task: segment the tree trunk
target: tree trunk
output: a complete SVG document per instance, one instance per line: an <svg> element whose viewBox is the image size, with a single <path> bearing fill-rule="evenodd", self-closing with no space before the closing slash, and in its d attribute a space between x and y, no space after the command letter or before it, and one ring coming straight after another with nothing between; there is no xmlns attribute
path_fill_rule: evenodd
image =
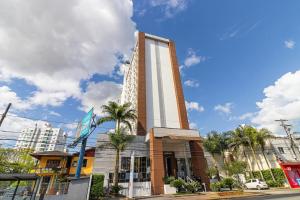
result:
<svg viewBox="0 0 300 200"><path fill-rule="evenodd" d="M114 179L113 183L114 181L114 186L116 187L118 186L118 182L119 180L118 181L119 176L118 178L119 168L119 158L120 154L119 156L120 153L118 149L117 148L116 153L115 166L114 175Z"/></svg>
<svg viewBox="0 0 300 200"><path fill-rule="evenodd" d="M268 161L265 155L264 150L262 150L262 153L266 162L271 174L273 181L276 181L273 173Z"/></svg>
<svg viewBox="0 0 300 200"><path fill-rule="evenodd" d="M244 150L245 147L243 147L243 152L244 156L246 159L248 163L251 173L249 174L251 174L251 178L254 178L252 167L251 162L249 162L249 159L245 152L245 148Z"/></svg>
<svg viewBox="0 0 300 200"><path fill-rule="evenodd" d="M117 120L116 123L116 131L119 131L120 129L120 120Z"/></svg>
<svg viewBox="0 0 300 200"><path fill-rule="evenodd" d="M258 166L259 172L262 179L263 180L265 180L262 173L261 167L260 167L256 156L253 148L251 144L250 143L250 148L252 152L253 156L257 166Z"/></svg>

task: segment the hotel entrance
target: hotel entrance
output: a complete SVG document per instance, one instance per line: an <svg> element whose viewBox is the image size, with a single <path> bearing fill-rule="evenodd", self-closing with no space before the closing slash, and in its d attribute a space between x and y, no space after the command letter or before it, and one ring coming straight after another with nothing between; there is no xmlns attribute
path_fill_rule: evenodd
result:
<svg viewBox="0 0 300 200"><path fill-rule="evenodd" d="M164 152L164 162L165 176L169 177L171 176L176 177L177 175L177 161L175 157L175 153L173 152Z"/></svg>

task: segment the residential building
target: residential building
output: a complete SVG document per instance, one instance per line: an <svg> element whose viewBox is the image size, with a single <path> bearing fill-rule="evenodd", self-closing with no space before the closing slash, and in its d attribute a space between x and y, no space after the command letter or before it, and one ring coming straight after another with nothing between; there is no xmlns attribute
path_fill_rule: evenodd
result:
<svg viewBox="0 0 300 200"><path fill-rule="evenodd" d="M123 89L121 97L121 103L132 102L132 108L137 111L137 120L132 122L133 131L128 133L136 136L125 151L121 153L120 166L121 172L119 175L121 184L125 187L128 186L130 170L130 158L133 151L135 164L134 169L134 182L133 184L134 196L142 196L154 194L164 194L164 186L163 177L168 176L183 177L197 177L208 186L209 182L206 172L207 163L204 157L201 139L198 130L190 130L187 114L178 65L175 48L175 44L172 40L156 36L141 32L139 32L137 44L134 49L133 55L130 63L125 71ZM114 157L115 153L113 149L107 148L97 148L95 156L94 173L101 173L105 175L106 183L107 186L112 180L115 161ZM107 134L101 134L98 139L97 146L108 140Z"/></svg>
<svg viewBox="0 0 300 200"><path fill-rule="evenodd" d="M26 128L22 130L17 142L15 148L20 149L24 148L25 149L33 149L35 153L36 152L49 151L65 151L66 135L64 132L61 128L56 128L52 127L50 123L46 123L39 127L36 123L35 127L31 128Z"/></svg>
<svg viewBox="0 0 300 200"><path fill-rule="evenodd" d="M72 154L60 151L45 151L41 152L33 153L30 155L38 160L38 161L34 170L31 171L41 177L41 182L40 187L38 190L39 195L44 192L46 194L56 194L57 192L61 194L66 193L68 188L68 178L75 176L77 166L77 162L79 153ZM88 176L92 173L95 153L95 148L90 148L86 150L84 158L81 172L81 176Z"/></svg>

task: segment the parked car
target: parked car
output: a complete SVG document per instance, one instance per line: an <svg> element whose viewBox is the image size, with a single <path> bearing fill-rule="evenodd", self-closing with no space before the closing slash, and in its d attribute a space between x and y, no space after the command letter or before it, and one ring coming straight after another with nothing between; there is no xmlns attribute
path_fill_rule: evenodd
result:
<svg viewBox="0 0 300 200"><path fill-rule="evenodd" d="M267 189L269 188L265 181L264 181L260 179L252 179L248 180L245 184L245 188L248 189L256 189L260 190L263 189Z"/></svg>

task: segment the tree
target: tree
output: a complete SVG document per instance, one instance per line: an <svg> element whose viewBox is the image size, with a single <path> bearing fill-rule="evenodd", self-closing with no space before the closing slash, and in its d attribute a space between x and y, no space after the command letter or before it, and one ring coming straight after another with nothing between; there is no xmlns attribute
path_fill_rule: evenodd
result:
<svg viewBox="0 0 300 200"><path fill-rule="evenodd" d="M239 183L241 186L241 182L240 179L239 174L241 174L245 173L245 170L247 166L246 162L242 161L233 161L231 162L225 166L225 168L231 176L233 175L237 177Z"/></svg>
<svg viewBox="0 0 300 200"><path fill-rule="evenodd" d="M256 139L257 135L257 131L254 127L246 125L242 126L241 124L236 130L236 132L240 132L240 134L244 136L244 138L246 141L246 147L247 147L251 150L252 154L252 155L257 166L259 170L258 170L262 179L264 180L264 178L262 172L261 166L259 165L258 160L254 151L254 149L257 145L257 141Z"/></svg>
<svg viewBox="0 0 300 200"><path fill-rule="evenodd" d="M120 152L124 151L129 142L133 140L133 136L131 136L125 133L125 128L121 128L121 124L123 124L132 132L131 121L136 119L136 117L135 110L130 108L131 104L130 103L120 104L119 104L115 102L111 101L107 104L109 105L104 105L102 106L102 110L106 115L98 120L96 125L100 125L105 122L109 122L112 121L116 123L116 128L114 133L110 133L109 136L109 141L106 145L110 146L115 149L116 153L115 159L114 180L114 187L117 188L118 186L119 163L120 157Z"/></svg>
<svg viewBox="0 0 300 200"><path fill-rule="evenodd" d="M229 144L229 148L234 152L236 153L237 152L242 148L242 152L247 161L248 161L251 173L252 178L253 176L253 172L252 167L250 162L249 164L249 159L246 153L245 154L245 149L248 147L249 143L248 139L245 134L244 132L239 129L237 130L236 128L236 130L231 132L231 136Z"/></svg>
<svg viewBox="0 0 300 200"><path fill-rule="evenodd" d="M134 136L133 135L129 135L124 133L124 129L121 128L121 129L115 131L115 133L111 133L107 135L109 135L109 143L105 144L105 146L109 146L113 148L116 152L115 160L114 177L113 184L114 182L114 187L118 187L118 182L119 166L120 156L120 152L123 152L126 148L129 142L130 143L134 138Z"/></svg>
<svg viewBox="0 0 300 200"><path fill-rule="evenodd" d="M32 151L33 150L27 149L18 149L4 148L0 148L0 173L28 173L33 169L35 164L35 160L29 155Z"/></svg>
<svg viewBox="0 0 300 200"><path fill-rule="evenodd" d="M206 150L212 154L213 157L216 154L222 155L224 160L223 161L225 164L226 162L225 155L225 151L228 149L229 139L228 135L229 136L228 132L219 133L215 131L210 131L212 132L208 133L207 138L205 139L203 144Z"/></svg>
<svg viewBox="0 0 300 200"><path fill-rule="evenodd" d="M262 128L264 129L260 129L257 133L256 137L256 141L259 146L260 147L265 160L265 163L266 161L268 167L273 180L274 181L276 181L270 165L266 157L265 152L265 146L266 142L265 142L268 138L272 137L271 132L269 130Z"/></svg>
<svg viewBox="0 0 300 200"><path fill-rule="evenodd" d="M135 110L130 108L131 107L131 103L118 104L117 102L110 101L109 100L108 105L103 105L102 108L102 112L106 114L107 115L103 117L99 119L98 118L97 125L100 125L106 122L115 122L116 124L115 128L119 131L121 123L125 124L129 129L131 132L132 130L131 121L135 120L137 117L135 113Z"/></svg>

